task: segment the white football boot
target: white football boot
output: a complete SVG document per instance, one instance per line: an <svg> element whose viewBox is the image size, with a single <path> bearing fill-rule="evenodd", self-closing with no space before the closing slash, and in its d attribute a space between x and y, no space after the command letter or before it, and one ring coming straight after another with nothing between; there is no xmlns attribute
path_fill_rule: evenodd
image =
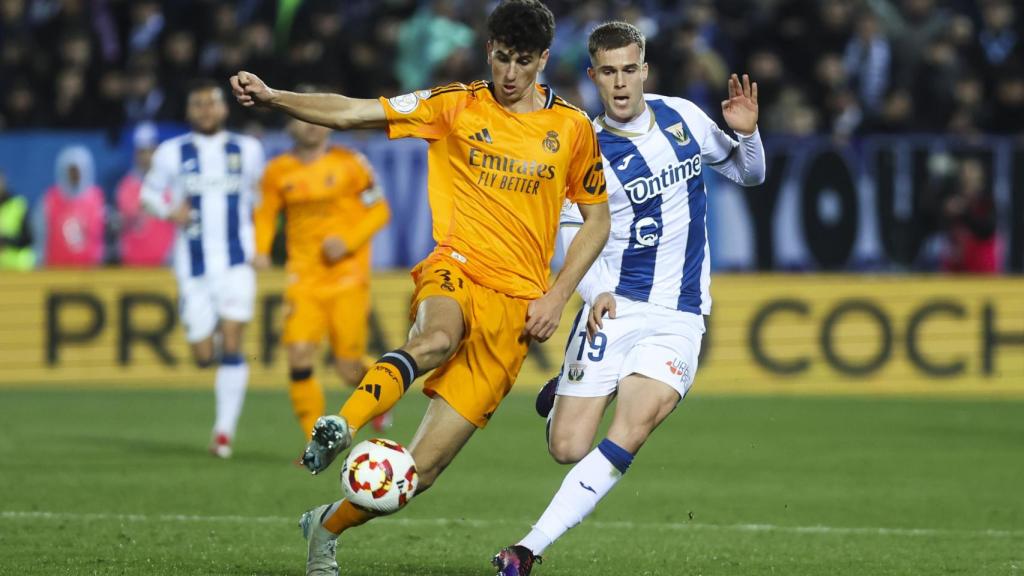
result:
<svg viewBox="0 0 1024 576"><path fill-rule="evenodd" d="M304 512L300 519L299 525L305 538L308 542L306 572L306 576L338 576L339 569L336 557L337 540L338 536L329 531L321 525L321 518L332 504L325 504Z"/></svg>

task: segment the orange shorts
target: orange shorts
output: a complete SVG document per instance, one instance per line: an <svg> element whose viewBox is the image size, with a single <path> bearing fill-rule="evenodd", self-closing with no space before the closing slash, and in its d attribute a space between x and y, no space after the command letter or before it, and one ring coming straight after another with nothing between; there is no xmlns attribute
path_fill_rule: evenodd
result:
<svg viewBox="0 0 1024 576"><path fill-rule="evenodd" d="M420 302L429 297L446 296L457 301L462 311L465 327L463 339L453 356L430 375L424 384L424 393L431 397L440 396L462 416L479 428L484 427L514 383L528 351L528 343L521 337L526 321L528 300L511 297L475 283L466 276L456 261L434 252L411 272L416 285L411 312L414 318Z"/></svg>
<svg viewBox="0 0 1024 576"><path fill-rule="evenodd" d="M282 340L285 344L300 343L320 344L325 335L329 335L334 358L357 360L363 357L367 348L370 305L369 286L339 287L299 282L288 286L285 292L285 306L284 329Z"/></svg>

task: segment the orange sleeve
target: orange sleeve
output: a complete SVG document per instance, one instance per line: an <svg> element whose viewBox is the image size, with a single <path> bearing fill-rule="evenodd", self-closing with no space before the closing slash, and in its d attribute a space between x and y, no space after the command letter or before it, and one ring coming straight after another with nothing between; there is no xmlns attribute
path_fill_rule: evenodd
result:
<svg viewBox="0 0 1024 576"><path fill-rule="evenodd" d="M349 252L354 253L369 241L373 235L386 225L390 219L390 210L383 193L376 179L371 166L364 156L355 153L356 164L361 176L360 180L362 184L359 188L359 198L366 211L353 225L348 225L338 230L338 234L344 242Z"/></svg>
<svg viewBox="0 0 1024 576"><path fill-rule="evenodd" d="M353 226L349 226L339 230L339 236L344 242L349 253L354 253L365 245L375 233L385 226L390 221L390 212L388 204L383 200L373 205Z"/></svg>
<svg viewBox="0 0 1024 576"><path fill-rule="evenodd" d="M459 82L430 90L423 90L390 98L381 97L380 101L387 117L387 135L392 139L411 137L429 140L438 140L448 135L451 131L458 113L466 107L472 95L469 87Z"/></svg>
<svg viewBox="0 0 1024 576"><path fill-rule="evenodd" d="M283 203L278 184L278 162L272 161L266 168L260 182L261 199L253 214L256 250L257 255L269 255L276 233L277 223L277 217L282 207Z"/></svg>
<svg viewBox="0 0 1024 576"><path fill-rule="evenodd" d="M567 182L567 198L576 204L595 204L607 202L607 192L601 156L595 131L589 120L584 115L578 124L573 144L573 155L570 161L569 176Z"/></svg>

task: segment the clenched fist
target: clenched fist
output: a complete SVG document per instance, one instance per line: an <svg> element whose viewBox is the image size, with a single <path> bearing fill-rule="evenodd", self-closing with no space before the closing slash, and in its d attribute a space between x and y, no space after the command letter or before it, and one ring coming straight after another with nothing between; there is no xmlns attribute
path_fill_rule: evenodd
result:
<svg viewBox="0 0 1024 576"><path fill-rule="evenodd" d="M269 104L273 99L275 95L275 91L256 75L245 71L241 71L237 74L230 77L230 82L233 94L241 105L247 107Z"/></svg>

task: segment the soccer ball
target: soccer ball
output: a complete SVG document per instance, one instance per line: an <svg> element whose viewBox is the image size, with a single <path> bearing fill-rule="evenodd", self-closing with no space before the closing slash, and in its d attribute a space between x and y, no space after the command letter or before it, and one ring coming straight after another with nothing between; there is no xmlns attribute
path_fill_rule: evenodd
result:
<svg viewBox="0 0 1024 576"><path fill-rule="evenodd" d="M412 455L400 444L386 439L375 438L361 442L354 447L344 462L341 472L341 483L346 497L355 507L380 515L392 514L405 506L415 493L418 483L418 475Z"/></svg>

